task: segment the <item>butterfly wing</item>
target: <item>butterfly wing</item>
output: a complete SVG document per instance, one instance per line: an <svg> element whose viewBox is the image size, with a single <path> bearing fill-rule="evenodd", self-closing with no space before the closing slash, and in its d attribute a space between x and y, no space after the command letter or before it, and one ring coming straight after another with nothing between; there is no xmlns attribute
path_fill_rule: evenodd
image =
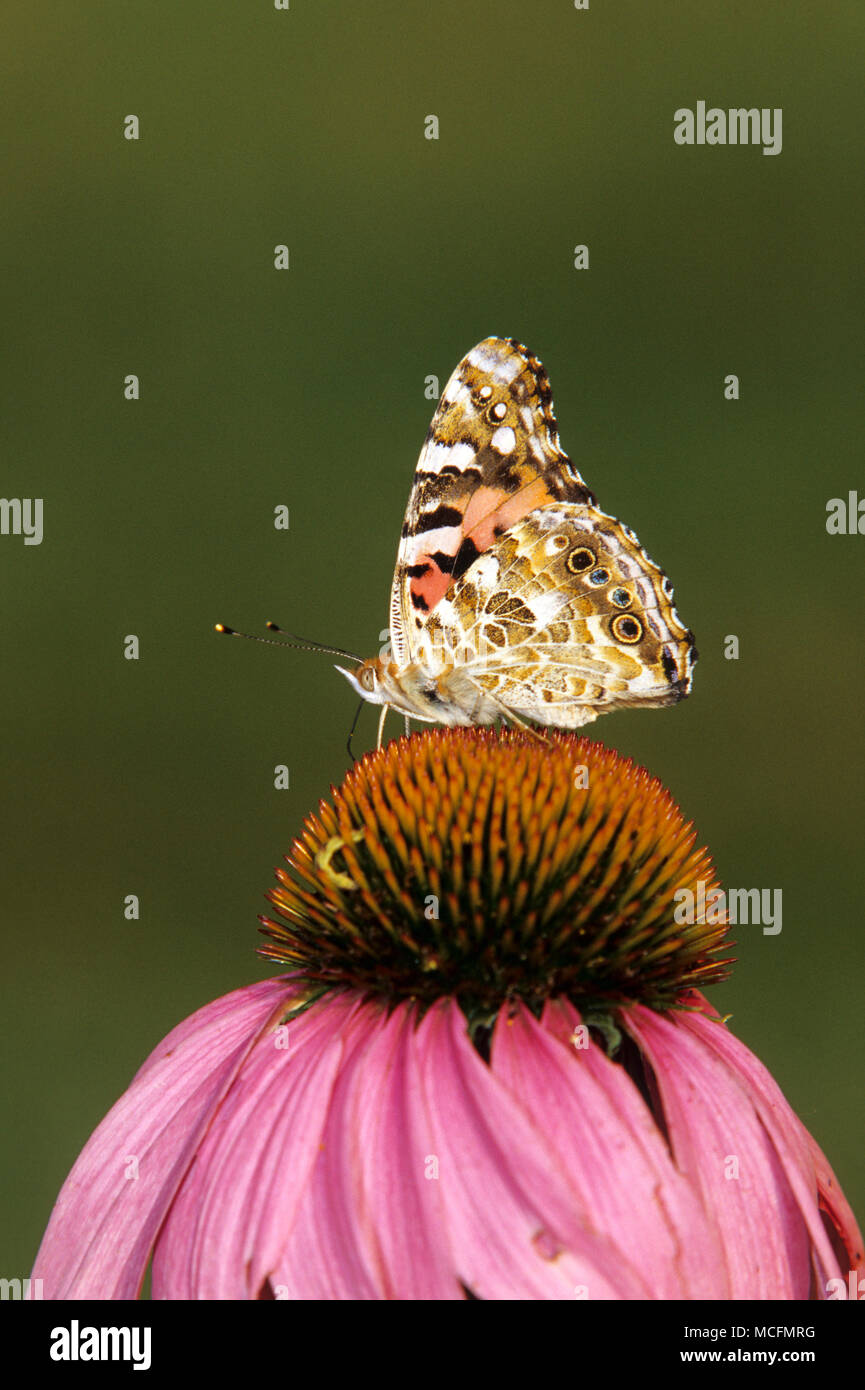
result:
<svg viewBox="0 0 865 1390"><path fill-rule="evenodd" d="M556 727L575 728L616 707L672 705L689 694L696 652L692 633L684 627L675 609L671 582L640 546L632 531L591 504L550 504L524 517L471 565L429 616L424 637L429 652L437 652L505 712Z"/></svg>
<svg viewBox="0 0 865 1390"><path fill-rule="evenodd" d="M392 588L390 622L392 651L400 666L415 659L429 616L448 590L499 537L532 511L553 502L592 504L594 499L570 459L560 448L549 381L541 362L515 339L486 338L462 359L447 383L420 455L403 527Z"/></svg>

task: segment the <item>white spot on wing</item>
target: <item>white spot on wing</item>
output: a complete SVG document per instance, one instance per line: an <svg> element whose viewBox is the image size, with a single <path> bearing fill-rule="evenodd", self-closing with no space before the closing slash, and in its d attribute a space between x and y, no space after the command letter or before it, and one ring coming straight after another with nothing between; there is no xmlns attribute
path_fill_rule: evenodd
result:
<svg viewBox="0 0 865 1390"><path fill-rule="evenodd" d="M482 588L486 585L491 586L497 582L500 572L500 563L493 553L488 551L483 553L473 563L470 569L473 581Z"/></svg>
<svg viewBox="0 0 865 1390"><path fill-rule="evenodd" d="M455 554L458 547L461 528L456 526L451 526L423 532L419 532L415 535L406 538L409 543L407 547L407 553L411 558L423 554L433 555L436 551L442 551L446 554Z"/></svg>
<svg viewBox="0 0 865 1390"><path fill-rule="evenodd" d="M567 522L567 513L559 507L553 506L539 508L531 514L533 522L539 531L544 532L550 531Z"/></svg>
<svg viewBox="0 0 865 1390"><path fill-rule="evenodd" d="M467 384L463 382L454 383L453 396L449 406L460 408L467 413L469 412L476 413L476 404L472 397L472 394Z"/></svg>
<svg viewBox="0 0 865 1390"><path fill-rule="evenodd" d="M462 471L471 466L476 457L476 451L471 444L464 442L448 444L432 440L426 447L421 456L418 466L421 471L439 473L444 466L450 465Z"/></svg>
<svg viewBox="0 0 865 1390"><path fill-rule="evenodd" d="M501 351L495 352L479 344L468 353L467 359L472 365L487 373L497 381L505 385L510 384L518 374L523 364L521 360L509 347L504 356Z"/></svg>
<svg viewBox="0 0 865 1390"><path fill-rule="evenodd" d="M543 628L557 616L567 604L568 596L554 590L541 595L533 596L529 601L539 627Z"/></svg>
<svg viewBox="0 0 865 1390"><path fill-rule="evenodd" d="M514 430L509 426L502 426L495 431L491 438L490 442L493 449L501 455L506 455L512 452L516 442Z"/></svg>

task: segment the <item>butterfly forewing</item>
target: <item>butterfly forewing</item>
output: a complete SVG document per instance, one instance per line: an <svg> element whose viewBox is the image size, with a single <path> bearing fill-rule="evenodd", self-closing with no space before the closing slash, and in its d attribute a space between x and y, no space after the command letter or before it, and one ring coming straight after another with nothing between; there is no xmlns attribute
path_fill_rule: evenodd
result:
<svg viewBox="0 0 865 1390"><path fill-rule="evenodd" d="M506 531L532 511L554 501L590 503L594 500L571 460L560 448L549 382L541 362L514 339L487 338L465 355L448 381L421 452L406 513L392 589L391 638L394 654L400 663L414 659L427 618L450 587Z"/></svg>

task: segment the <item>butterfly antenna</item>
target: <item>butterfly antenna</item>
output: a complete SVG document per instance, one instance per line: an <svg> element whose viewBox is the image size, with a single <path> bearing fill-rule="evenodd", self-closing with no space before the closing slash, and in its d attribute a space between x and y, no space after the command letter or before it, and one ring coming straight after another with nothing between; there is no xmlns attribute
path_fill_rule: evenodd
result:
<svg viewBox="0 0 865 1390"><path fill-rule="evenodd" d="M363 658L347 651L329 646L310 640L301 638L269 621L265 624L269 630L285 634L294 640L288 642L275 640L238 631L223 623L215 623L215 631L220 634L241 637L247 640L253 640L267 644L321 652L338 655L342 657L362 664Z"/></svg>

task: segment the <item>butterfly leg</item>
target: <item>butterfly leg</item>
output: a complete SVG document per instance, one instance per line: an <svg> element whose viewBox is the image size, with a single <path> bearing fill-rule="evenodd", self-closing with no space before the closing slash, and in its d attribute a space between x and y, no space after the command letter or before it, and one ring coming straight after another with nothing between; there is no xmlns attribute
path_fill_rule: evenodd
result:
<svg viewBox="0 0 865 1390"><path fill-rule="evenodd" d="M405 736L409 738L410 732L410 718L406 715L404 718L404 722Z"/></svg>
<svg viewBox="0 0 865 1390"><path fill-rule="evenodd" d="M346 745L347 751L353 763L357 761L352 749L352 741L357 725L360 714L365 703L361 699L356 712L348 736Z"/></svg>
<svg viewBox="0 0 865 1390"><path fill-rule="evenodd" d="M388 704L383 704L379 722L378 733L377 749L381 749L382 745L383 735L386 716L389 708Z"/></svg>
<svg viewBox="0 0 865 1390"><path fill-rule="evenodd" d="M546 747L552 747L551 742L545 736L530 725L521 720L512 713L508 712L507 719L514 725Z"/></svg>
<svg viewBox="0 0 865 1390"><path fill-rule="evenodd" d="M510 724L520 729L545 746L550 747L550 741L530 725L522 720L511 710L488 693L488 697L499 709L503 718L507 720Z"/></svg>

